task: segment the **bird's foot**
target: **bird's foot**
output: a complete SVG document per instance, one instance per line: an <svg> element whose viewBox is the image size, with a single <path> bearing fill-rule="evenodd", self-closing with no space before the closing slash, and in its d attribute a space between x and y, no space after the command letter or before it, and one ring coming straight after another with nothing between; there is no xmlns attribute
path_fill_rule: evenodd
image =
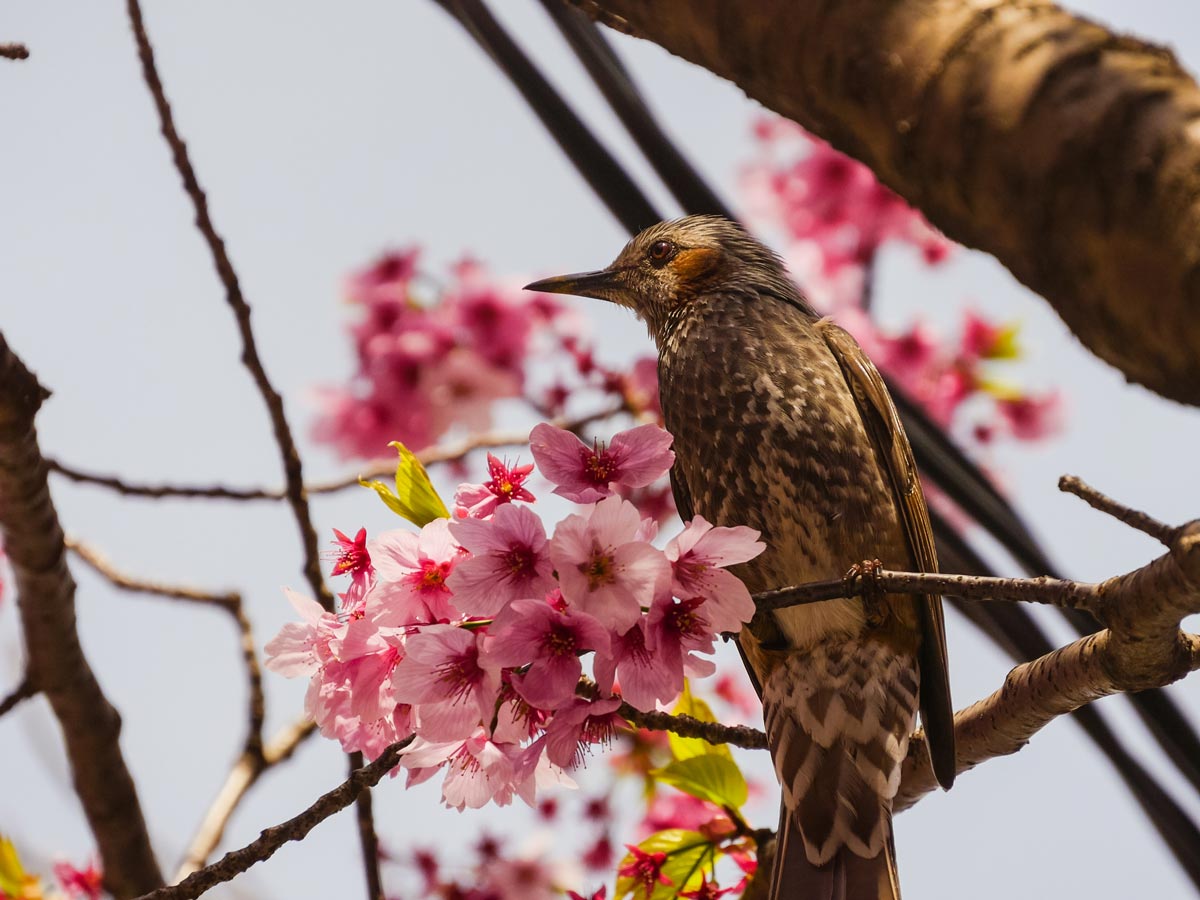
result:
<svg viewBox="0 0 1200 900"><path fill-rule="evenodd" d="M885 593L880 584L878 574L883 568L882 562L877 558L852 565L843 578L847 596L860 595L863 601L867 625L872 628L880 627L886 616L886 608L883 601Z"/></svg>

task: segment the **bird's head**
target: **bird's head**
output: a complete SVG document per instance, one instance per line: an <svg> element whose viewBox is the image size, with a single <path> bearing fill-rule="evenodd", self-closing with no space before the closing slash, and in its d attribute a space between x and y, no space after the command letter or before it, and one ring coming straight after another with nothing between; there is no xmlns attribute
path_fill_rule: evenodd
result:
<svg viewBox="0 0 1200 900"><path fill-rule="evenodd" d="M796 293L778 256L750 236L740 225L720 216L691 216L654 225L637 234L607 268L592 272L553 277L526 285L527 290L577 295L605 300L630 308L645 321L656 341L660 341L678 314L697 298L734 285L740 290Z"/></svg>

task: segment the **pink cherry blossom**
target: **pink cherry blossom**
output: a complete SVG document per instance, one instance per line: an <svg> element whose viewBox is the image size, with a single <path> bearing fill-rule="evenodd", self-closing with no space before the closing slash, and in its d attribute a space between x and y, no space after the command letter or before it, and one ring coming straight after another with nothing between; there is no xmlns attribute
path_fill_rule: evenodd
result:
<svg viewBox="0 0 1200 900"><path fill-rule="evenodd" d="M505 504L489 520L465 519L449 525L450 535L472 555L458 563L445 582L453 593L455 606L468 615L494 616L515 599L542 596L555 586L544 527L539 517L528 508Z"/></svg>
<svg viewBox="0 0 1200 900"><path fill-rule="evenodd" d="M56 862L53 867L54 874L66 895L73 900L99 900L104 894L103 875L95 862L91 862L83 869L78 869L66 862ZM35 890L31 896L42 896Z"/></svg>
<svg viewBox="0 0 1200 900"><path fill-rule="evenodd" d="M586 897L574 891L567 891L567 896L572 900L606 900L607 896L607 885L602 885L594 892ZM595 866L589 865L589 868L602 868L607 866ZM603 838L606 842L608 838Z"/></svg>
<svg viewBox="0 0 1200 900"><path fill-rule="evenodd" d="M514 679L515 691L531 705L543 709L555 709L572 700L582 671L580 653L593 650L606 655L609 649L609 637L605 628L590 615L576 610L557 610L543 600L526 599L515 601L493 624L485 646L484 658L489 664L500 667L520 666L533 661L526 673Z"/></svg>
<svg viewBox="0 0 1200 900"><path fill-rule="evenodd" d="M352 716L368 722L389 716L398 704L392 690L391 675L404 654L403 634L397 629L380 628L374 619L359 618L349 621L338 639L330 644L337 658L327 665L324 674L326 680L342 683L350 698L349 711Z"/></svg>
<svg viewBox="0 0 1200 900"><path fill-rule="evenodd" d="M620 698L605 698L594 700L576 697L571 705L556 712L548 727L545 740L547 757L554 764L568 769L581 763L593 744L607 744L611 742L617 728L628 727L625 721L616 711L621 703Z"/></svg>
<svg viewBox="0 0 1200 900"><path fill-rule="evenodd" d="M477 632L449 625L430 625L406 640L404 658L399 661L392 674L391 685L396 700L414 705L418 732L425 738L435 741L459 740L469 735L480 721L490 722L494 713L500 685L499 668L481 660Z"/></svg>
<svg viewBox="0 0 1200 900"><path fill-rule="evenodd" d="M446 581L462 557L459 546L449 531L449 519L436 519L424 527L418 535L404 529L384 532L368 544L378 579L367 596L368 610L382 625L401 627L412 624L451 620L459 616Z"/></svg>
<svg viewBox="0 0 1200 900"><path fill-rule="evenodd" d="M313 675L334 657L330 644L344 629L335 616L327 612L316 602L289 589L284 589L285 595L303 621L286 623L275 637L265 645L265 667L287 678Z"/></svg>
<svg viewBox="0 0 1200 900"><path fill-rule="evenodd" d="M630 861L622 865L618 870L618 876L632 879L637 885L636 897L640 891L641 897L646 900L652 895L659 884L668 885L673 883L662 871L668 856L664 851L646 852L633 845L625 844L631 856Z"/></svg>
<svg viewBox="0 0 1200 900"><path fill-rule="evenodd" d="M482 484L460 484L455 495L455 518L489 518L499 505L518 500L532 503L536 498L522 485L533 470L533 464L512 467L489 452L487 456L490 479Z"/></svg>
<svg viewBox="0 0 1200 900"><path fill-rule="evenodd" d="M755 605L742 581L725 570L725 566L743 563L758 556L766 549L758 531L744 526L728 527L714 527L701 516L696 516L681 533L666 545L665 554L672 566L672 590L677 597L684 598L699 596L706 598L704 614L717 632L735 632L754 615Z"/></svg>
<svg viewBox="0 0 1200 900"><path fill-rule="evenodd" d="M455 809L480 808L492 800L499 806L508 805L516 795L532 806L535 797L537 768L543 748L539 741L524 749L516 744L497 744L490 740L482 727L477 727L467 738L456 741L435 743L420 737L401 753L401 765L412 770L435 770L443 765L448 766L443 788L443 799L447 806Z"/></svg>
<svg viewBox="0 0 1200 900"><path fill-rule="evenodd" d="M673 439L669 433L655 425L644 425L616 434L607 447L598 441L591 449L571 432L543 423L535 427L530 434L530 447L540 472L556 486L553 493L579 503L590 503L610 495L613 483L629 487L643 487L652 483L668 471L674 460L674 453L669 449Z"/></svg>
<svg viewBox="0 0 1200 900"><path fill-rule="evenodd" d="M608 694L618 685L623 698L637 709L654 710L659 701L667 702L675 698L683 688L683 673L680 666L671 664L672 661L657 655L648 629L646 617L640 616L633 626L623 633L612 633L610 653L606 655L597 655L594 662L594 672L597 684L603 693Z"/></svg>
<svg viewBox="0 0 1200 900"><path fill-rule="evenodd" d="M590 614L607 627L624 631L640 618L642 605L646 605L669 584L670 566L662 552L636 537L643 521L636 508L622 498L614 496L601 501L586 515L572 515L558 524L550 544L550 555L558 574L563 594L569 604Z"/></svg>

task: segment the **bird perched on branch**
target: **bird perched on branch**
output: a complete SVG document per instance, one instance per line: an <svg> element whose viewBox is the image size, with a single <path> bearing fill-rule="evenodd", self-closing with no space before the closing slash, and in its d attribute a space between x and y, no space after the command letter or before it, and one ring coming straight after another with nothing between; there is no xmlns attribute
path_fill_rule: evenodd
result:
<svg viewBox="0 0 1200 900"><path fill-rule="evenodd" d="M694 216L652 226L634 237L606 270L537 281L527 289L599 298L630 308L646 323L659 351L660 400L676 454L671 483L683 519L699 514L717 525L747 525L760 530L768 550L736 571L752 592L861 573L861 564L934 573L937 563L928 512L907 438L879 373L847 332L817 315L789 277L779 257L732 222L715 216ZM771 898L899 898L890 812L919 706L936 779L948 789L956 771L941 597L886 594L871 590L867 577L861 598L833 600L757 614L738 637L739 647L763 702L766 732L784 798L770 893Z"/></svg>

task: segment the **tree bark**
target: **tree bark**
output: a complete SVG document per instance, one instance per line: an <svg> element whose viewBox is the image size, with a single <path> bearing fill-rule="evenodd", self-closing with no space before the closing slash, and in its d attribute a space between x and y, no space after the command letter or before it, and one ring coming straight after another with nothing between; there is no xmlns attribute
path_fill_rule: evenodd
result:
<svg viewBox="0 0 1200 900"><path fill-rule="evenodd" d="M723 0L571 0L600 22L655 43L738 84L747 94L871 166L875 173L955 240L992 253L1027 285L1044 295L1087 348L1135 381L1173 400L1200 406L1200 126L1200 88L1168 50L1116 34L1042 0L760 0L752 5Z"/></svg>
<svg viewBox="0 0 1200 900"><path fill-rule="evenodd" d="M64 537L47 485L47 465L38 448L33 417L48 394L0 336L0 531L12 566L27 655L29 683L47 698L62 729L75 787L97 844L107 889L118 898L138 896L163 884L149 839L135 786L119 747L120 716L101 691L84 655L75 627L74 582L67 567Z"/></svg>

